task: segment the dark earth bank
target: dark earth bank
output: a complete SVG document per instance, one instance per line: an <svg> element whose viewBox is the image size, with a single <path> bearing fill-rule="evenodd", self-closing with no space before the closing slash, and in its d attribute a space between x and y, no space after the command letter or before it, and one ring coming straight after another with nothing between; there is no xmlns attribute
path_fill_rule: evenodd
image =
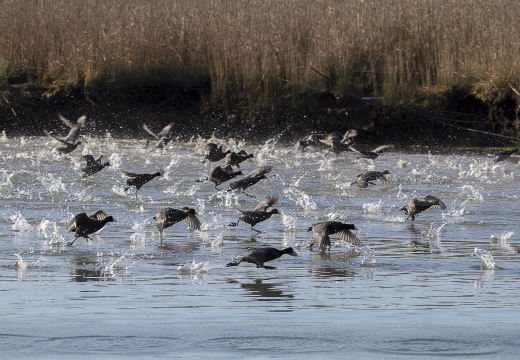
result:
<svg viewBox="0 0 520 360"><path fill-rule="evenodd" d="M338 98L328 94L318 94L311 99L312 107L296 105L294 101L285 103L281 102L261 111L234 109L223 111L209 111L197 93L161 87L130 89L115 88L62 90L52 93L46 88L25 86L8 88L0 93L0 131L5 131L7 136L39 136L45 134L45 130L65 135L68 131L58 118L58 114L75 121L80 115L87 115L90 122L84 132L92 136L103 136L107 131L117 138L148 138L142 127L143 122L156 131L173 120L175 132L179 140L187 140L193 136L209 137L213 134L220 138L232 137L258 143L277 136L282 143L291 143L313 132L344 132L349 129L360 130L359 143L374 144L392 143L401 146L480 147L505 147L517 144L520 136L520 123L515 99L508 99L495 104L484 103L464 91L453 91L432 108L406 105L394 106L384 106L379 99L351 97Z"/></svg>

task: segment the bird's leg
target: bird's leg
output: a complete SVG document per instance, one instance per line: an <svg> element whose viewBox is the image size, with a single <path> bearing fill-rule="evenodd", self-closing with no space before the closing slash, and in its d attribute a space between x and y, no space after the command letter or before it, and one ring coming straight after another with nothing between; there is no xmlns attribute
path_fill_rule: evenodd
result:
<svg viewBox="0 0 520 360"><path fill-rule="evenodd" d="M77 240L78 236L76 236L72 242L69 242L66 244L70 246L73 245L76 240Z"/></svg>
<svg viewBox="0 0 520 360"><path fill-rule="evenodd" d="M253 228L253 226L251 226L251 229L259 233L261 233L263 232L256 229Z"/></svg>
<svg viewBox="0 0 520 360"><path fill-rule="evenodd" d="M240 261L236 262L238 261L234 261L227 264L226 267L234 266L238 266L242 261L241 259Z"/></svg>
<svg viewBox="0 0 520 360"><path fill-rule="evenodd" d="M265 266L262 266L266 269L276 269L276 267L270 266L263 265Z"/></svg>
<svg viewBox="0 0 520 360"><path fill-rule="evenodd" d="M234 226L232 227L238 226L238 225L240 221L240 218L237 222L233 222L228 225L229 226Z"/></svg>
<svg viewBox="0 0 520 360"><path fill-rule="evenodd" d="M246 196L254 198L256 198L256 196L251 195L244 192L243 192Z"/></svg>

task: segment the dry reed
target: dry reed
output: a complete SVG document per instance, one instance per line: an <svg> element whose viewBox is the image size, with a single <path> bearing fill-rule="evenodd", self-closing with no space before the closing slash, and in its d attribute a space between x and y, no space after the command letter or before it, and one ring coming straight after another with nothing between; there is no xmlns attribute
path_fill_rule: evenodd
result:
<svg viewBox="0 0 520 360"><path fill-rule="evenodd" d="M409 101L457 86L469 87L484 100L494 100L510 93L510 86L520 88L520 54L519 35L520 7L515 0L349 0L235 0L231 1L211 0L91 0L83 1L61 0L0 0L2 11L0 15L0 84L19 80L59 86L84 87L113 84L124 86L168 85L182 89L198 91L208 106L225 108L238 107L254 110L275 104L282 99L289 99L297 106L312 106L312 95L325 90L339 95L380 96L388 103Z"/></svg>

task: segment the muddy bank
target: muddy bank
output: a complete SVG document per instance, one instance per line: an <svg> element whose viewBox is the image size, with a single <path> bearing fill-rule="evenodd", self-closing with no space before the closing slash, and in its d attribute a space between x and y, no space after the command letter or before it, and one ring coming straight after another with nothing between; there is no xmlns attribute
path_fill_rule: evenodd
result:
<svg viewBox="0 0 520 360"><path fill-rule="evenodd" d="M281 103L260 112L237 110L217 112L206 109L197 93L165 88L129 89L100 89L85 91L81 89L52 93L47 89L28 86L3 90L0 101L0 131L5 131L8 136L33 136L44 135L44 130L53 131L57 134L66 134L67 130L58 119L58 113L72 120L84 114L91 120L85 132L93 136L103 136L107 132L118 138L147 138L141 127L143 122L153 129L158 129L170 122L175 122L175 131L179 139L185 140L193 136L209 137L213 134L221 138L234 137L253 142L262 142L277 135L282 142L290 143L312 132L345 131L349 129L360 129L359 143L372 144L392 143L405 146L415 145L446 146L509 146L516 143L520 133L520 120L516 113L516 101L509 100L496 104L485 104L462 92L451 94L433 109L405 106L383 106L378 99L347 98L337 99L326 94L318 94L312 99L314 106L297 107L292 103Z"/></svg>

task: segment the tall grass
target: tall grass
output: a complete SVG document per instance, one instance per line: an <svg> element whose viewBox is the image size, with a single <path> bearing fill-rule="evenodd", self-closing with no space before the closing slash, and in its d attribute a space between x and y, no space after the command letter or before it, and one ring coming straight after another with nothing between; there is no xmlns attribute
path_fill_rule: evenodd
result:
<svg viewBox="0 0 520 360"><path fill-rule="evenodd" d="M431 94L456 86L467 86L486 101L499 99L515 88L520 88L520 7L516 0L261 0L185 0L81 0L0 0L0 83L27 81L58 86L87 87L98 85L142 86L165 85L199 92L204 103L211 107L242 107L253 111L286 100L300 107L313 106L313 94L326 91L342 96L381 96L388 104L426 98Z"/></svg>

